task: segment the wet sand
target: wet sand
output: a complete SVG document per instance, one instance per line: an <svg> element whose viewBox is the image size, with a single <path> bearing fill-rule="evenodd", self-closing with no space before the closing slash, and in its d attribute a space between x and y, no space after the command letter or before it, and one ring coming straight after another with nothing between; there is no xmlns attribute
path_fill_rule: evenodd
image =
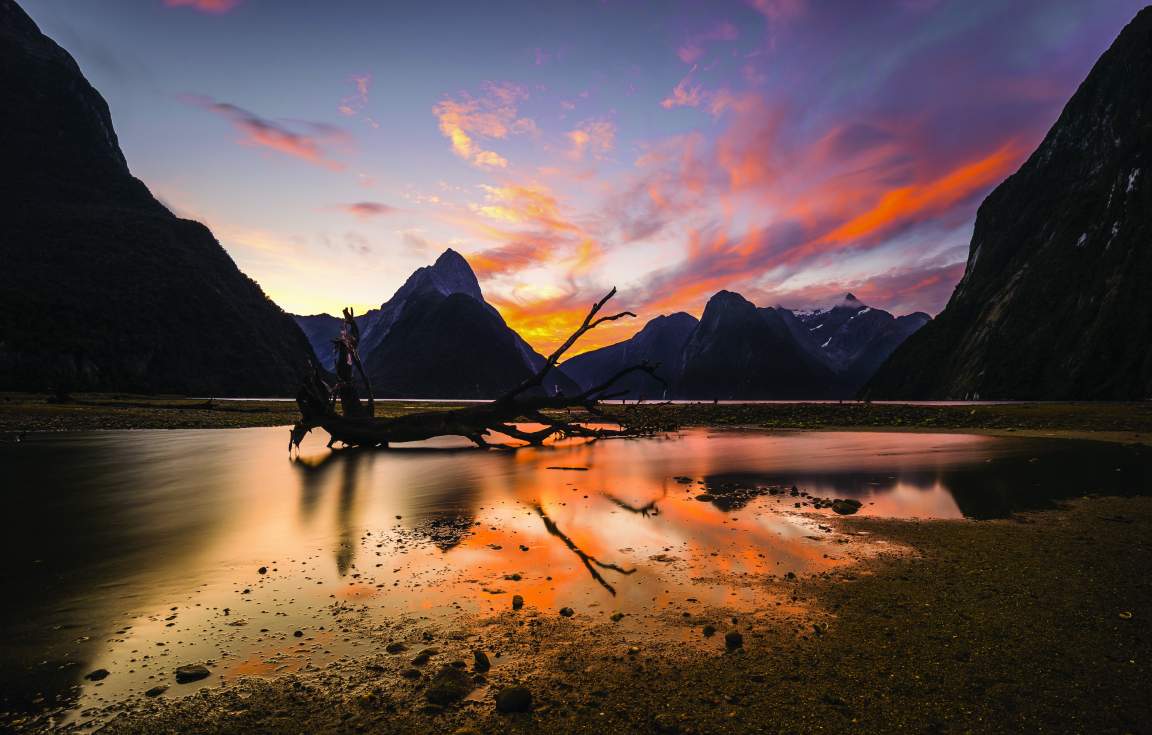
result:
<svg viewBox="0 0 1152 735"><path fill-rule="evenodd" d="M378 650L322 670L269 679L236 680L198 695L174 700L136 698L104 730L109 733L392 732L706 733L915 732L1051 732L1144 733L1152 726L1149 618L1152 612L1152 498L1078 500L1062 510L1027 513L999 521L895 521L867 518L836 519L835 531L849 539L885 538L893 548L849 567L807 576L749 581L785 603L732 618L723 608L668 610L667 624L682 627L685 642L654 639L627 621L588 622L586 610L564 619L554 611L524 608L454 626L406 624L361 631L355 609L335 615L341 628L377 639ZM465 688L477 686L462 703L431 703L453 674L436 675L453 662L465 662ZM499 713L494 694L514 685L530 691L534 708L528 713ZM473 671L476 648L497 664L484 674ZM425 646L438 651L426 664L415 666L409 660ZM741 633L742 646L725 646L727 632ZM406 652L387 654L389 642L406 642ZM706 638L704 625L717 628Z"/></svg>

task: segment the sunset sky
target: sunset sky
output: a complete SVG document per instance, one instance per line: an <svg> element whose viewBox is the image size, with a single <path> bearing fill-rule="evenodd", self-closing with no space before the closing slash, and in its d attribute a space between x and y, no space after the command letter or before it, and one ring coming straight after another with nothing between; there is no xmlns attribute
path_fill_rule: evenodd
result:
<svg viewBox="0 0 1152 735"><path fill-rule="evenodd" d="M620 287L619 305L641 314L636 324L615 323L583 347L620 340L652 316L681 309L698 315L709 295L724 287L761 304L805 307L830 302L846 291L891 312L940 311L961 274L979 200L1031 153L1090 67L1144 2L1124 0L748 0L744 2L393 2L358 0L20 0L42 29L72 53L91 82L107 98L130 167L176 214L205 222L240 266L285 310L303 314L379 306L413 270L452 246L472 262L487 297L538 350L551 347L610 285Z"/></svg>

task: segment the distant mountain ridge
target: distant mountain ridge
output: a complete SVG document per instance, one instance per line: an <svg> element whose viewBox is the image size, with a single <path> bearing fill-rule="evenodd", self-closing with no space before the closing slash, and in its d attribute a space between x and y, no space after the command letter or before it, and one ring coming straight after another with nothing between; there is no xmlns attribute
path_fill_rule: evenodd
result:
<svg viewBox="0 0 1152 735"><path fill-rule="evenodd" d="M624 384L630 398L743 399L810 399L851 397L902 341L932 319L921 312L895 318L888 312L865 305L850 294L831 308L811 311L795 311L780 307L757 307L736 293L721 290L710 299L700 320L685 313L656 317L629 340L578 355L561 364L564 370L584 388L603 381L622 368L640 361L660 364L659 375L667 382L663 384L641 375Z"/></svg>
<svg viewBox="0 0 1152 735"><path fill-rule="evenodd" d="M375 394L381 397L470 398L493 398L524 380L546 361L504 322L498 311L485 301L477 279L464 257L449 248L431 265L417 269L386 303L355 318L361 331L360 355L372 381ZM343 320L327 315L293 316L307 336L324 366L331 371L333 364L332 341L339 333ZM571 394L578 388L562 371L552 371L543 388L551 394L558 390Z"/></svg>
<svg viewBox="0 0 1152 735"><path fill-rule="evenodd" d="M867 385L865 395L878 398L963 399L1131 400L1152 398L1152 310L1149 299L1152 263L1152 7L1140 11L1091 70L1036 151L983 201L977 215L965 273L939 317L904 343Z"/></svg>
<svg viewBox="0 0 1152 735"><path fill-rule="evenodd" d="M244 275L203 224L174 217L131 172L120 149L107 105L68 53L45 35L14 1L0 0L0 317L0 390L91 390L204 395L292 395L313 356L308 342L293 321Z"/></svg>

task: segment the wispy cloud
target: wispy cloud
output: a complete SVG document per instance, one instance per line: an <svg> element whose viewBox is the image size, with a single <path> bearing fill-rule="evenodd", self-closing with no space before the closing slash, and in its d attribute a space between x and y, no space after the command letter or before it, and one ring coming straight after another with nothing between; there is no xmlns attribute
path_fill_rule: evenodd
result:
<svg viewBox="0 0 1152 735"><path fill-rule="evenodd" d="M348 204L339 205L339 209L362 219L369 219L397 212L396 208L383 203L371 201L362 201Z"/></svg>
<svg viewBox="0 0 1152 735"><path fill-rule="evenodd" d="M347 165L331 157L329 149L349 144L352 140L346 131L328 124L299 121L288 123L272 121L231 103L220 102L207 97L185 96L185 100L228 119L243 136L238 142L242 145L265 148L281 154L297 158L333 171L343 171Z"/></svg>
<svg viewBox="0 0 1152 735"><path fill-rule="evenodd" d="M350 79L353 86L352 93L342 98L337 108L340 113L347 117L361 116L372 128L379 128L380 124L375 118L363 113L369 101L369 92L372 81L371 74L362 75L353 75Z"/></svg>
<svg viewBox="0 0 1152 735"><path fill-rule="evenodd" d="M704 32L692 35L678 48L677 55L685 63L696 64L704 54L704 44L709 42L726 41L733 41L739 38L739 32L736 26L727 20L722 20Z"/></svg>
<svg viewBox="0 0 1152 735"><path fill-rule="evenodd" d="M164 0L164 4L169 7L180 7L187 6L200 12L212 14L223 14L232 10L240 4L243 0Z"/></svg>

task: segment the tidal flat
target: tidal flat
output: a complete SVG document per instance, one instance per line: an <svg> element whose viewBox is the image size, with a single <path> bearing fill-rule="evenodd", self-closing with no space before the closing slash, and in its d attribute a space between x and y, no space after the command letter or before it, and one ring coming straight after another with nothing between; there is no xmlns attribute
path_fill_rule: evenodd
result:
<svg viewBox="0 0 1152 735"><path fill-rule="evenodd" d="M3 576L14 596L4 609L3 726L21 732L892 732L1146 732L1152 719L1147 702L1152 521L1152 451L1138 439L1147 413L1143 406L1061 404L932 406L952 417L982 417L986 426L909 430L903 426L758 427L757 421L839 420L853 412L922 410L917 404L782 404L610 407L652 430L651 436L588 443L574 440L515 451L482 451L448 439L385 451L327 449L319 431L290 459L284 424L293 404L232 402L106 397L78 399L88 422L98 415L276 418L275 425L222 431L191 429L28 431L0 444L0 458L8 469ZM1124 443L1103 427L1124 428Z"/></svg>

